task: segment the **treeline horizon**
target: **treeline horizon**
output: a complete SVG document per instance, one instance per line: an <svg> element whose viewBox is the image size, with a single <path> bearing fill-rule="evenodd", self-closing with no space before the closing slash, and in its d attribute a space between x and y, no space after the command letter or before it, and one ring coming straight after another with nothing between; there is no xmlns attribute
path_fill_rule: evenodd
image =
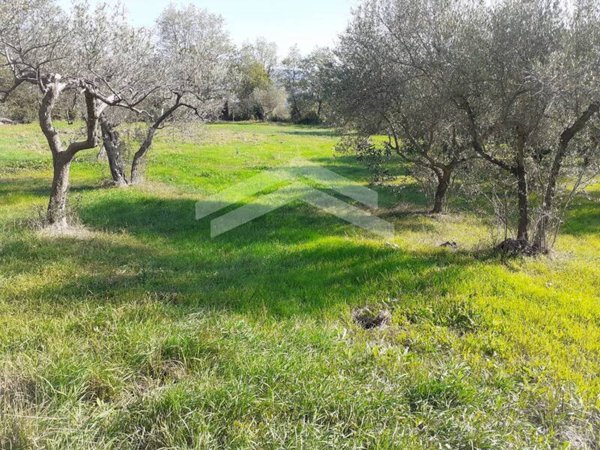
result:
<svg viewBox="0 0 600 450"><path fill-rule="evenodd" d="M227 31L224 27L223 43L229 46L228 55L231 67L229 91L221 107L208 119L212 121L234 122L249 121L265 121L315 125L335 125L326 106L326 71L330 68L333 57L332 50L325 47L319 47L303 55L296 44L289 49L288 54L280 58L278 45L264 37L259 37L253 42L248 41L238 45L231 44ZM0 103L0 117L16 123L31 123L38 120L37 97L37 86L22 83L4 103ZM74 92L70 97L62 98L55 108L54 114L57 119L72 123L81 119L85 112L81 101ZM223 24L222 18L211 13L206 9L198 9L204 14ZM7 70L4 66L0 79L8 77ZM134 122L140 118L133 117L125 120Z"/></svg>

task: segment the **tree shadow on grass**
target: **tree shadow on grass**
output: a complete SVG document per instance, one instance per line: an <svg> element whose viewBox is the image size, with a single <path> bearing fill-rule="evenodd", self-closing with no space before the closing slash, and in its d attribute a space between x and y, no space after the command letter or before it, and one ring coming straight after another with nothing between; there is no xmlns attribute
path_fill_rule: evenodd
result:
<svg viewBox="0 0 600 450"><path fill-rule="evenodd" d="M334 156L330 157L313 158L310 160L326 168L342 175L352 176L356 175L365 180L370 180L373 175L365 163L360 161L355 155L342 153L339 153ZM395 159L384 164L387 173L390 177L411 176L411 172L410 168L406 163L399 159Z"/></svg>
<svg viewBox="0 0 600 450"><path fill-rule="evenodd" d="M292 129L286 129L284 128L277 131L283 135L302 136L321 137L336 138L341 136L337 130L331 129L318 128L310 126L296 126Z"/></svg>
<svg viewBox="0 0 600 450"><path fill-rule="evenodd" d="M32 287L22 295L42 301L67 304L82 302L101 303L134 301L141 298L150 298L182 308L220 308L247 313L261 317L265 314L284 317L324 312L339 305L378 302L403 293L419 294L434 285L437 292L445 291L462 277L462 269L475 261L470 255L443 252L411 253L365 238L365 234L334 218L317 213L307 206L290 205L215 239L210 238L208 221L194 221L194 201L152 198L127 192L128 196L101 198L81 210L82 219L89 227L110 232L90 241L69 239L12 242L0 251L12 270L33 276L39 268L49 264L70 266L78 275ZM122 229L135 238L135 243L126 243L114 236Z"/></svg>
<svg viewBox="0 0 600 450"><path fill-rule="evenodd" d="M600 235L600 192L591 192L586 195L586 197L580 196L570 210L567 215L565 224L562 228L561 232L577 237L591 234Z"/></svg>
<svg viewBox="0 0 600 450"><path fill-rule="evenodd" d="M305 136L322 137L329 137L333 138L341 136L338 130L331 128L324 128L323 126L313 125L301 125L297 124L270 122L272 123L262 122L223 122L218 125L222 125L226 124L231 129L237 128L244 129L246 132L248 127L258 127L260 131L262 127L265 133L270 133L275 129L279 135Z"/></svg>
<svg viewBox="0 0 600 450"><path fill-rule="evenodd" d="M49 196L51 191L52 178L51 177L45 178L34 178L34 179L26 177L12 178L5 180L0 179L0 199L5 198L12 194L24 195L44 197ZM79 183L75 182L70 188L71 193L76 194L96 190L98 186L91 183Z"/></svg>
<svg viewBox="0 0 600 450"><path fill-rule="evenodd" d="M378 192L381 207L389 209L401 204L405 206L411 206L407 211L419 212L428 208L431 202L423 192L422 187L415 181L398 184L397 181L398 177L410 176L410 171L403 162L399 161L390 165L388 174L391 178L387 181L375 183L373 181L373 175L365 165L357 161L357 157L350 155L335 156L337 157L310 159L321 167L331 171L341 176L347 177L355 182L363 182L368 188Z"/></svg>

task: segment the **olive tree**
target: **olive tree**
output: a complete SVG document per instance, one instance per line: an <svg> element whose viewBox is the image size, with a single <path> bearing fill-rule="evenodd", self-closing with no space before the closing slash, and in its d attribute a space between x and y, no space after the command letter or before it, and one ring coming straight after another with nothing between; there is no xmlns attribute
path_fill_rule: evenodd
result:
<svg viewBox="0 0 600 450"><path fill-rule="evenodd" d="M311 108L308 115L314 114L314 121L318 123L325 122L329 119L330 99L331 95L330 86L330 78L332 75L332 70L334 57L332 51L328 48L317 48L304 58L303 64L306 76L306 92Z"/></svg>
<svg viewBox="0 0 600 450"><path fill-rule="evenodd" d="M273 84L263 89L255 89L252 96L256 104L260 106L264 120L273 120L288 119L287 100L287 93L284 88Z"/></svg>
<svg viewBox="0 0 600 450"><path fill-rule="evenodd" d="M279 78L283 87L287 90L291 117L296 122L300 121L305 112L304 104L304 95L306 81L303 66L303 59L298 47L294 46L290 50L282 62L282 67L279 74Z"/></svg>
<svg viewBox="0 0 600 450"><path fill-rule="evenodd" d="M47 212L47 223L58 227L67 226L67 198L71 163L79 152L96 147L99 140L97 131L99 118L108 105L127 104L132 107L140 99L130 98L129 93L137 83L136 78L130 74L137 54L131 52L139 47L126 45L137 35L127 26L118 9L100 5L92 11L87 4L75 4L71 13L64 12L52 0L13 0L0 3L0 15L3 19L0 29L0 57L12 76L0 88L0 100L8 99L21 85L27 84L35 86L39 96L38 121L52 154L53 166L53 179L50 199ZM65 144L58 129L53 121L55 111L60 100L69 93L76 93L83 98L85 129L83 139Z"/></svg>
<svg viewBox="0 0 600 450"><path fill-rule="evenodd" d="M355 13L352 21L335 52L337 58L334 82L334 106L337 115L343 124L364 135L386 133L389 139L386 147L419 171L425 170L428 178L433 177L435 186L433 213L440 213L444 209L447 193L457 168L468 160L470 147L464 125L458 117L453 95L454 76L452 72L434 69L442 63L435 48L447 45L451 30L456 24L451 12L440 8L432 8L434 2L407 2L394 0L366 1Z"/></svg>
<svg viewBox="0 0 600 450"><path fill-rule="evenodd" d="M278 80L287 91L292 121L300 123L322 123L324 116L324 111L328 96L330 83L329 78L331 74L330 70L333 56L330 50L324 48L315 50L306 56L302 55L297 47L292 47L278 70Z"/></svg>
<svg viewBox="0 0 600 450"><path fill-rule="evenodd" d="M537 252L546 252L551 246L546 234L560 226L560 218L557 212L558 186L562 176L574 181L596 166L598 141L591 126L597 121L600 108L600 85L598 81L600 46L600 16L597 2L583 0L571 5L567 1L539 0L528 2L505 0L487 7L479 24L470 26L474 31L462 44L462 52L450 49L444 53L450 67L458 73L463 82L456 90L456 102L466 120L474 151L515 183L518 210L517 241Z"/></svg>
<svg viewBox="0 0 600 450"><path fill-rule="evenodd" d="M121 104L106 112L101 120L103 138L114 182L118 185L135 184L142 180L144 163L153 143L156 133L170 121L186 112L202 120L215 116L222 105L228 88L227 75L231 50L228 37L220 17L191 5L181 8L171 5L160 16L156 25L154 39L156 43L151 53L144 59L138 59L139 71L144 74L144 83L136 88L145 98L134 107L127 108L133 114L123 114ZM120 122L140 120L145 124L144 136L133 156L129 180L126 176L122 151L123 145L118 128Z"/></svg>
<svg viewBox="0 0 600 450"><path fill-rule="evenodd" d="M549 0L481 2L466 0L369 0L359 10L338 51L341 62L338 111L354 125L369 124L374 132L387 124L400 139L400 147L408 147L429 161L424 149L431 155L429 142L435 150L434 162L441 156L458 155L459 162L475 156L488 164L468 164L469 172L477 171L481 192L493 189L485 170L497 170L512 188L517 219L515 236L520 247L536 252L546 252L551 245L547 238L548 233L560 225L560 211L571 195L562 195L561 181L576 181L590 176L598 165L598 136L599 88L600 22L599 5L592 0L562 1Z"/></svg>

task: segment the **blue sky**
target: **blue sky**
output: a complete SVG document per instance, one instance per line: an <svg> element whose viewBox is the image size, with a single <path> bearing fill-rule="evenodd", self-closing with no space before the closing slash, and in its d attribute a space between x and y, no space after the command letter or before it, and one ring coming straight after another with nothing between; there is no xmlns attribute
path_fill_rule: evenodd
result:
<svg viewBox="0 0 600 450"><path fill-rule="evenodd" d="M191 3L223 16L226 22L228 30L234 42L238 44L248 40L252 41L262 36L278 44L280 55L284 55L292 45L297 44L302 52L306 53L318 46L331 46L335 41L336 36L344 30L350 15L351 8L356 5L358 0L187 0L180 0L173 3ZM137 25L151 25L163 8L173 1L170 0L124 0L132 22ZM70 0L59 0L65 6L70 5Z"/></svg>

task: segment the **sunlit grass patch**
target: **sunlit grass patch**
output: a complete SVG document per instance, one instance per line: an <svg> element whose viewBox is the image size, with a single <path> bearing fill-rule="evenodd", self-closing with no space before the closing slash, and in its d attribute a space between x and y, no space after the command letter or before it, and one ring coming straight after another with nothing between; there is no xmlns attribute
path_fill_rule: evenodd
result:
<svg viewBox="0 0 600 450"><path fill-rule="evenodd" d="M406 189L371 185L383 195L377 214L395 224L396 236L386 241L299 202L293 203L216 239L210 239L210 218L195 221L195 203L269 168L282 166L299 157L318 163L362 186L369 186L370 174L352 158L334 156L335 135L331 130L264 124L217 124L194 130L164 130L151 152L146 185L124 189L102 187L109 174L105 163L91 151L74 163L71 202L86 232L85 236L46 235L27 225L46 204L50 180L49 159L34 126L2 127L0 139L0 448L229 448L557 448L569 440L575 448L592 448L598 440L598 408L600 404L600 239L595 220L600 210L595 188L575 202L554 254L547 258L503 260L486 251L494 242L484 219L463 208L440 217L425 215L425 199L406 177ZM352 311L366 307L390 311L387 326L365 330L352 319ZM457 248L440 246L447 241L457 242Z"/></svg>

